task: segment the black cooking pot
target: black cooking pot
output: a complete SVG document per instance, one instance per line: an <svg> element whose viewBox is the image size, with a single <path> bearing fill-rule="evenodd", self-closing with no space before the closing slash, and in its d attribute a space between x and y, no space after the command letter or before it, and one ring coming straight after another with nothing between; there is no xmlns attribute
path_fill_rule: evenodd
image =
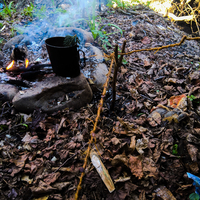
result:
<svg viewBox="0 0 200 200"><path fill-rule="evenodd" d="M81 50L77 50L77 45L72 46L68 47L64 46L63 42L65 37L52 37L45 40L47 50L49 55L49 59L50 59L53 70L53 72L57 75L67 77L75 77L79 75L80 73L80 68L81 64L80 61L80 57L79 53L80 51L83 52L84 60L83 58L84 62L82 65L83 68L85 65L85 55L83 51Z"/></svg>

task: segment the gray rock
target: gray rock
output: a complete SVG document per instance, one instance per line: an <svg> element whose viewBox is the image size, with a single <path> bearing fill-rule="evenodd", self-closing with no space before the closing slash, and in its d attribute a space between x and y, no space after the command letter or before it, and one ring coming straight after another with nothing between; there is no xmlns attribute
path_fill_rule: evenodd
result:
<svg viewBox="0 0 200 200"><path fill-rule="evenodd" d="M70 27L63 27L61 28L55 28L51 30L50 29L48 36L50 37L61 36L65 37L63 36L69 35L74 36L76 34L84 45L86 43L90 43L94 42L94 40L92 34L92 33L86 31L80 28Z"/></svg>
<svg viewBox="0 0 200 200"><path fill-rule="evenodd" d="M86 43L85 46L86 49L91 52L91 55L95 55L95 56L94 59L95 57L95 62L102 63L104 60L104 56L101 50L98 48L89 43Z"/></svg>
<svg viewBox="0 0 200 200"><path fill-rule="evenodd" d="M103 86L105 83L107 78L106 74L108 73L107 65L103 63L100 63L96 64L96 66L94 72L93 71L92 75L94 78L94 82L97 87L102 88L103 88Z"/></svg>
<svg viewBox="0 0 200 200"><path fill-rule="evenodd" d="M12 101L12 100L16 94L17 94L19 90L18 91L17 87L14 86L9 84L0 84L0 101L4 102L7 101Z"/></svg>
<svg viewBox="0 0 200 200"><path fill-rule="evenodd" d="M14 37L9 40L4 46L2 50L5 51L7 51L8 50L10 54L12 50L16 45L19 45L23 40L24 42L22 43L26 44L30 44L30 41L27 36L23 35L18 35Z"/></svg>
<svg viewBox="0 0 200 200"><path fill-rule="evenodd" d="M26 113L31 113L36 109L40 109L47 113L53 113L63 109L68 108L73 110L77 110L91 101L93 95L90 87L86 79L82 73L78 77L67 79L69 78L57 76L45 79L44 81L38 83L33 87L23 91L19 91L15 96L13 100L13 104L16 109L21 112Z"/></svg>
<svg viewBox="0 0 200 200"><path fill-rule="evenodd" d="M95 86L96 87L102 89L104 84L105 84L107 77L108 69L106 64L104 62L103 64L104 58L104 56L101 50L91 44L87 43L86 42L85 47L90 53L91 51L90 55L96 55L93 57L91 57L91 62L94 62L94 64L89 67L91 68L84 68L83 67L82 72L85 76L85 77L90 78L93 82Z"/></svg>

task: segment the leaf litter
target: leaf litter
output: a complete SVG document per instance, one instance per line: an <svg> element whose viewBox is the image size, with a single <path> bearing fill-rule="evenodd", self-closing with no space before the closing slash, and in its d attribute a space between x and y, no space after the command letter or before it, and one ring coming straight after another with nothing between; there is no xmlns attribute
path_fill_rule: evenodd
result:
<svg viewBox="0 0 200 200"><path fill-rule="evenodd" d="M125 57L126 61L119 70L117 80L117 95L114 111L110 111L112 93L110 88L106 94L101 116L95 135L96 139L94 148L98 151L98 155L114 183L115 190L110 193L106 187L92 163L88 162L79 195L80 199L92 199L121 200L128 199L175 199L186 200L195 189L186 173L189 172L198 176L199 172L199 161L200 99L199 83L200 71L200 61L199 57L200 47L198 41L186 41L180 46L161 50L157 52L138 52ZM96 93L91 104L75 112L66 110L50 115L37 111L30 115L27 122L23 114L14 112L13 108L7 103L1 111L0 154L0 193L1 199L74 199L74 195L78 185L80 176L83 171L83 165L92 128L96 117L97 107L101 94ZM114 46L117 42L121 48L123 40L127 40L126 52L138 49L162 46L179 42L184 33L179 30L167 19L147 12L145 14L125 15L115 10L109 12L101 13L104 18L100 19L102 24L110 23L115 24L125 31L122 38L120 34L109 35L109 42ZM29 126L28 131L19 126L23 117L23 122ZM113 32L112 27L105 27L107 32ZM106 53L112 53L113 49L108 46Z"/></svg>

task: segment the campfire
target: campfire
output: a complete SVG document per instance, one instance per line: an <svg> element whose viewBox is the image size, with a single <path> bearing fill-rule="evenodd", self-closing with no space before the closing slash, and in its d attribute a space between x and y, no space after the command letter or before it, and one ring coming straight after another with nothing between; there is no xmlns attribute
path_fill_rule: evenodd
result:
<svg viewBox="0 0 200 200"><path fill-rule="evenodd" d="M21 112L28 113L32 112L36 109L40 109L45 112L50 113L56 112L63 109L78 109L91 101L93 95L91 89L94 85L101 88L106 80L107 67L103 62L103 53L98 48L93 46L91 43L93 39L90 33L78 28L66 28L65 32L71 32L73 39L77 34L81 42L80 46L73 46L73 49L68 49L69 47L56 46L63 37L54 37L47 39L46 47L44 43L40 48L44 56L43 59L38 59L34 60L33 52L19 46L15 45L15 47L10 54L11 60L6 65L3 71L7 78L4 80L4 84L10 84L16 87L16 94L12 95L13 99L9 99L13 104L15 108ZM48 42L52 40L56 43L52 45L48 43ZM60 51L64 49L64 54ZM68 59L66 56L69 54ZM23 102L29 102L26 104Z"/></svg>

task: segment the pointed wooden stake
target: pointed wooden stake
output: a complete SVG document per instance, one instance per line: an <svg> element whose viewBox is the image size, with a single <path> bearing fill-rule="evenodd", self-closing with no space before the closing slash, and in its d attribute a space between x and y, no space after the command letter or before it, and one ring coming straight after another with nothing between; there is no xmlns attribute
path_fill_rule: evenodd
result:
<svg viewBox="0 0 200 200"><path fill-rule="evenodd" d="M104 183L111 194L115 189L115 187L113 182L107 170L101 160L97 153L96 154L95 150L91 150L90 155L91 161L94 166L99 174Z"/></svg>

